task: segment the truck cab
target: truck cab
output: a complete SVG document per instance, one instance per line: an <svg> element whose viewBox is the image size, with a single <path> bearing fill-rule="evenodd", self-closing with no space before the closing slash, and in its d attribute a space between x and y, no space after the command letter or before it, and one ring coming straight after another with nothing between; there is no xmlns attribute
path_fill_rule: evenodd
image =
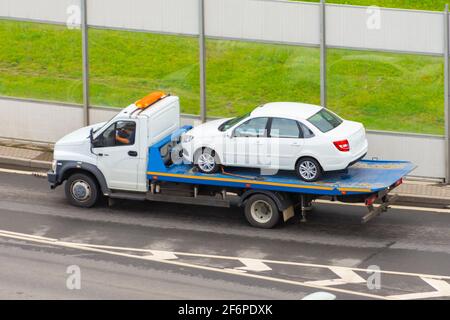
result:
<svg viewBox="0 0 450 320"><path fill-rule="evenodd" d="M94 180L103 194L108 196L111 190L121 190L133 192L146 192L148 188L148 180L146 174L146 170L148 162L148 150L150 146L176 130L180 125L180 103L178 97L167 95L161 92L155 92L123 109L109 121L82 128L65 136L55 143L52 171L48 173L52 189L61 184L66 180L75 180L67 182L70 186L65 190L73 197L80 200L88 206L96 199L98 195L93 195L92 186L89 185L89 181L85 181L78 175L84 175ZM79 179L71 179L76 172Z"/></svg>

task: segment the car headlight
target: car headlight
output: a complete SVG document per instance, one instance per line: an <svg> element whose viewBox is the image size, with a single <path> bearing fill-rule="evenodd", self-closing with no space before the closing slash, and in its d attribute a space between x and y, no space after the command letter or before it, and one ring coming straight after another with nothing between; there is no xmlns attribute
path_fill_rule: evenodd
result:
<svg viewBox="0 0 450 320"><path fill-rule="evenodd" d="M52 166L51 167L52 171L56 173L57 165L57 160L53 160L52 162Z"/></svg>
<svg viewBox="0 0 450 320"><path fill-rule="evenodd" d="M194 139L194 137L190 135L184 135L182 138L182 142L184 143L188 143Z"/></svg>

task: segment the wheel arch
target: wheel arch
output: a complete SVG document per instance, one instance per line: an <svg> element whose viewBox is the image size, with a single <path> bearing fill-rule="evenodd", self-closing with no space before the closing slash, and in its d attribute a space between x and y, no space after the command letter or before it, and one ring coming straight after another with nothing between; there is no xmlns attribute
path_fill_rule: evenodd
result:
<svg viewBox="0 0 450 320"><path fill-rule="evenodd" d="M282 212L288 208L293 205L293 203L289 196L286 194L278 192L274 192L266 190L247 190L242 194L238 203L239 208L240 207L244 206L246 202L250 197L254 195L261 194L265 195L271 198L276 204L280 212L281 211Z"/></svg>
<svg viewBox="0 0 450 320"><path fill-rule="evenodd" d="M320 165L320 169L321 169L323 173L325 171L323 166L320 160L315 155L307 154L301 154L303 155L299 156L297 160L295 161L294 168L295 169L300 160L307 158L311 158L315 160Z"/></svg>
<svg viewBox="0 0 450 320"><path fill-rule="evenodd" d="M59 177L58 182L61 184L66 180L72 175L76 173L81 173L88 174L94 178L101 190L104 195L108 195L110 193L110 189L108 188L106 180L102 172L94 165L87 163L81 163L73 161L67 161L69 162L64 162L60 170L58 175Z"/></svg>
<svg viewBox="0 0 450 320"><path fill-rule="evenodd" d="M220 165L222 162L222 160L220 156L214 147L208 145L204 145L200 147L198 147L196 148L193 154L193 163L196 163L196 160L198 153L199 152L206 148L210 149L215 152L215 157L217 157L219 161L218 162Z"/></svg>

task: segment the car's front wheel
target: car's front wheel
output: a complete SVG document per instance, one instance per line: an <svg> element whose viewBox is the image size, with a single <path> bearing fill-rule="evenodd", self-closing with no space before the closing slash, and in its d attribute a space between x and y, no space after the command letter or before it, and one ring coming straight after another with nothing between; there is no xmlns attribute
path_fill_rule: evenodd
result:
<svg viewBox="0 0 450 320"><path fill-rule="evenodd" d="M203 173L210 174L218 172L220 168L220 165L218 157L215 151L209 148L202 148L201 150L196 153L195 162L199 170Z"/></svg>
<svg viewBox="0 0 450 320"><path fill-rule="evenodd" d="M297 161L296 167L295 169L297 174L299 178L306 182L314 182L320 179L322 175L322 170L319 163L314 159L309 157L305 157L307 158L302 158Z"/></svg>

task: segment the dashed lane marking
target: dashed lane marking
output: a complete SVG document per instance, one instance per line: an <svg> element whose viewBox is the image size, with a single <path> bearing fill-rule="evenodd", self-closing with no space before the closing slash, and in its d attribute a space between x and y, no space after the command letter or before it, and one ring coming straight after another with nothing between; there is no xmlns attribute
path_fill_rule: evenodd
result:
<svg viewBox="0 0 450 320"><path fill-rule="evenodd" d="M306 283L313 284L324 286L331 286L336 285L351 284L366 283L366 280L353 271L347 268L339 267L330 267L329 269L336 274L340 278L336 279L324 280L314 281L310 281Z"/></svg>
<svg viewBox="0 0 450 320"><path fill-rule="evenodd" d="M242 258L238 260L246 266L242 267L238 267L234 269L249 271L261 272L262 271L268 271L272 270L270 267L265 264L260 260L252 259L242 259Z"/></svg>
<svg viewBox="0 0 450 320"><path fill-rule="evenodd" d="M422 277L421 279L427 283L435 289L435 291L425 292L419 293L415 293L399 295L394 295L388 296L388 298L398 300L405 300L420 299L435 298L446 297L450 296L450 284L444 280L432 279Z"/></svg>

